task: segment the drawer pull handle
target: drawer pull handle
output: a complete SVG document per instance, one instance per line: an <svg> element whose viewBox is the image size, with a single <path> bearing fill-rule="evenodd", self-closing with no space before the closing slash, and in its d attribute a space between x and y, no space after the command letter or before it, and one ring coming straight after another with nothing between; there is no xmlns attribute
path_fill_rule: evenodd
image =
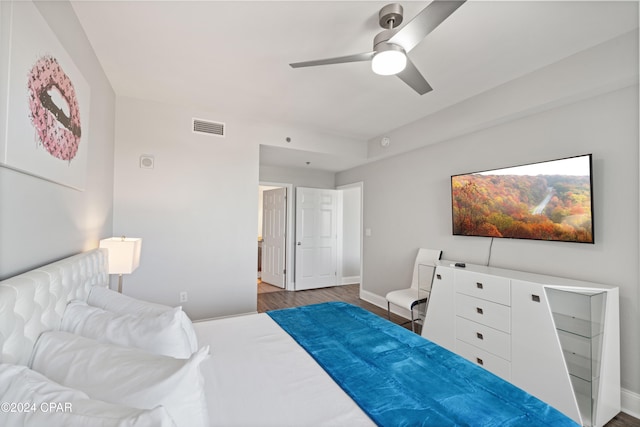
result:
<svg viewBox="0 0 640 427"><path fill-rule="evenodd" d="M481 358L477 357L476 360L476 361L479 365L483 365L484 362L483 361Z"/></svg>
<svg viewBox="0 0 640 427"><path fill-rule="evenodd" d="M477 307L476 310L477 314L478 314L482 315L483 313L483 309L479 307Z"/></svg>
<svg viewBox="0 0 640 427"><path fill-rule="evenodd" d="M480 282L476 282L476 287L479 289L483 289L483 284Z"/></svg>
<svg viewBox="0 0 640 427"><path fill-rule="evenodd" d="M538 295L532 294L531 297L532 301L536 302L540 302L540 296Z"/></svg>
<svg viewBox="0 0 640 427"><path fill-rule="evenodd" d="M483 340L483 334L478 332L477 331L476 335L478 339Z"/></svg>
<svg viewBox="0 0 640 427"><path fill-rule="evenodd" d="M442 278L441 274L437 274L436 277L438 280L441 280Z"/></svg>

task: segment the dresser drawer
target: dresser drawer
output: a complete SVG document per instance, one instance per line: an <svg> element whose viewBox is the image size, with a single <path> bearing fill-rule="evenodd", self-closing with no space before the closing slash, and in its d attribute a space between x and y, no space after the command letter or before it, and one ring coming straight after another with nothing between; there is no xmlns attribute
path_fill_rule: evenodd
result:
<svg viewBox="0 0 640 427"><path fill-rule="evenodd" d="M456 317L456 337L457 339L489 352L506 360L511 360L511 335L506 333L489 327L460 317Z"/></svg>
<svg viewBox="0 0 640 427"><path fill-rule="evenodd" d="M484 368L498 376L508 381L511 379L511 366L510 362L488 352L459 340L456 340L456 353L468 360Z"/></svg>
<svg viewBox="0 0 640 427"><path fill-rule="evenodd" d="M510 281L508 278L486 275L487 274L456 270L455 273L455 291L461 293L505 305L510 305Z"/></svg>
<svg viewBox="0 0 640 427"><path fill-rule="evenodd" d="M490 327L507 333L511 333L510 307L459 293L455 295L456 303L456 315L464 318Z"/></svg>

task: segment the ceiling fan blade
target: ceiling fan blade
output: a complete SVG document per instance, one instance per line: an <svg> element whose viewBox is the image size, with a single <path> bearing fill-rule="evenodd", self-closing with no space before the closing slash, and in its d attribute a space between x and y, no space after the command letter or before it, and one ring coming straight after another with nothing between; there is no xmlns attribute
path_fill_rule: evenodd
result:
<svg viewBox="0 0 640 427"><path fill-rule="evenodd" d="M296 68L314 66L336 64L344 63L365 61L370 60L373 58L375 52L366 52L368 53L363 53L333 58L324 59L301 62L289 64L292 68Z"/></svg>
<svg viewBox="0 0 640 427"><path fill-rule="evenodd" d="M431 91L432 88L408 57L407 62L405 69L396 75L404 82L412 88L421 95Z"/></svg>
<svg viewBox="0 0 640 427"><path fill-rule="evenodd" d="M387 41L390 43L397 44L404 48L406 52L410 51L426 37L431 32L446 19L466 1L435 0L424 9Z"/></svg>

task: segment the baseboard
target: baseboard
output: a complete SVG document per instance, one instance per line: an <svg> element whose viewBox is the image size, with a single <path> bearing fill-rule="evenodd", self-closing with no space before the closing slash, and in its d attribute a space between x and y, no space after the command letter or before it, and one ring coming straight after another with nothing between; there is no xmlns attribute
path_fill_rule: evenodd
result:
<svg viewBox="0 0 640 427"><path fill-rule="evenodd" d="M640 418L640 394L630 391L631 390L621 389L621 405L622 411L636 418Z"/></svg>
<svg viewBox="0 0 640 427"><path fill-rule="evenodd" d="M387 299L378 295L361 289L360 292L360 298L385 310L387 310ZM411 313L407 310L391 305L391 312L408 320L412 319L411 318Z"/></svg>
<svg viewBox="0 0 640 427"><path fill-rule="evenodd" d="M258 312L256 311L249 311L251 312L240 313L236 314L213 317L192 320L192 323L197 323L210 321L217 320L226 319L236 317L240 317L248 315L258 314Z"/></svg>
<svg viewBox="0 0 640 427"><path fill-rule="evenodd" d="M359 297L365 301L366 301L379 307L387 309L386 308L386 300L385 298L378 295L362 289L360 289L360 293Z"/></svg>
<svg viewBox="0 0 640 427"><path fill-rule="evenodd" d="M342 277L341 283L342 285L359 284L360 282L360 276L345 276L347 277Z"/></svg>

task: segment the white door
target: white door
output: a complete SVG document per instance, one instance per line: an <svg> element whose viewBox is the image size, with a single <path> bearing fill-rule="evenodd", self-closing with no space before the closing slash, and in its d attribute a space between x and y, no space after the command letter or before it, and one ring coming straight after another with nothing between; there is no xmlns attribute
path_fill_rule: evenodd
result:
<svg viewBox="0 0 640 427"><path fill-rule="evenodd" d="M263 241L262 245L261 280L272 285L285 288L286 250L286 227L287 223L286 212L286 187L263 191L263 228L262 233Z"/></svg>
<svg viewBox="0 0 640 427"><path fill-rule="evenodd" d="M296 228L295 289L300 290L332 286L337 285L337 208L338 190L297 187L296 192Z"/></svg>

